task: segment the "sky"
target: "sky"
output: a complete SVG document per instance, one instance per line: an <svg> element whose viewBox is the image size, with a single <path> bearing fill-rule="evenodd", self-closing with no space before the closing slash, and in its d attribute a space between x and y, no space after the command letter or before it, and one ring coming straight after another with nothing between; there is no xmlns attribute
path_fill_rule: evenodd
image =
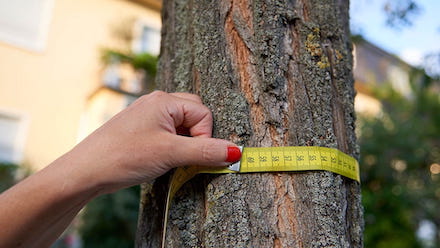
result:
<svg viewBox="0 0 440 248"><path fill-rule="evenodd" d="M398 56L408 63L418 66L422 64L424 55L437 52L440 53L440 0L416 0L421 10L418 15L413 18L413 25L408 27L404 27L400 29L392 28L386 25L386 15L383 9L384 0L351 0L350 9L350 13L351 29L356 33L360 34L367 40L387 51Z"/></svg>

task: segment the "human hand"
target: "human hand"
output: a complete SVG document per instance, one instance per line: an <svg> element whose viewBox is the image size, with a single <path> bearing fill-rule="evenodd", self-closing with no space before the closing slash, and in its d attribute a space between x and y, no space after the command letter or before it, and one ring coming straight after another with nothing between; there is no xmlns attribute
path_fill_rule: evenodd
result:
<svg viewBox="0 0 440 248"><path fill-rule="evenodd" d="M82 157L81 161L78 165L78 169L87 175L106 192L113 191L120 188L138 184L158 177L174 167L188 165L225 166L240 159L241 153L235 144L225 140L211 138L212 130L212 116L210 110L203 104L198 96L186 93L168 93L157 91L150 94L143 96L118 114L89 136L75 148L71 152L75 158ZM191 137L179 135L179 134L190 135Z"/></svg>
<svg viewBox="0 0 440 248"><path fill-rule="evenodd" d="M142 97L110 120L67 153L42 170L24 180L0 195L0 226L7 227L0 237L0 247L49 247L67 226L84 205L96 196L154 179L174 167L186 165L198 165L225 166L239 159L242 152L232 143L225 140L211 138L212 126L211 112L205 107L197 96L185 93L167 93L158 91ZM183 136L178 134L185 134L193 137Z"/></svg>

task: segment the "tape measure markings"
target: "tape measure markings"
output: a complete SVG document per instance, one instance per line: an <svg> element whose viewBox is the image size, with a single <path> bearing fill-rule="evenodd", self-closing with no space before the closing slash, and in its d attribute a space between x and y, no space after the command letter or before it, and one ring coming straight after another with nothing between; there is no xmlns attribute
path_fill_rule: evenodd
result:
<svg viewBox="0 0 440 248"><path fill-rule="evenodd" d="M175 172L170 186L172 193L175 193L182 184L197 174L202 173L220 174L229 173L273 172L293 171L326 170L339 174L360 182L358 164L356 160L348 155L343 153L336 149L320 147L244 147L242 158L240 164L239 172L233 171L226 168L193 166L182 167L178 168Z"/></svg>
<svg viewBox="0 0 440 248"><path fill-rule="evenodd" d="M269 147L267 148L245 148L241 162L240 173L253 172L295 171L316 170L326 170L334 172L359 181L357 160L335 149L319 147ZM220 172L228 173L228 170Z"/></svg>

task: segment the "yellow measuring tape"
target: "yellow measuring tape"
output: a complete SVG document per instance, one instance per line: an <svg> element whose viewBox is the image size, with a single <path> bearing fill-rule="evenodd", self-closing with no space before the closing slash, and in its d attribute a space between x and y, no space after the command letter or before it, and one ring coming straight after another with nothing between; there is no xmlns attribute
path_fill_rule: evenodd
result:
<svg viewBox="0 0 440 248"><path fill-rule="evenodd" d="M321 147L305 147L307 146L295 147L292 146L288 147L246 147L242 149L242 156L240 161L226 168L197 166L190 166L177 168L172 176L167 197L165 212L162 248L165 244L166 230L169 207L174 196L183 184L198 174L203 173L221 174L230 173L276 172L308 171L317 170L323 170L333 172L360 182L359 169L359 165L356 159L336 149Z"/></svg>

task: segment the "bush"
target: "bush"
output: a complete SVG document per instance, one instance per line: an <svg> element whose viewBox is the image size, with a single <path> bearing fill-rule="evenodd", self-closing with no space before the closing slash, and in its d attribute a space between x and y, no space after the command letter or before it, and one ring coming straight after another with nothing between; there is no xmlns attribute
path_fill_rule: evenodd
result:
<svg viewBox="0 0 440 248"><path fill-rule="evenodd" d="M101 196L90 202L86 207L82 215L82 223L80 229L80 234L83 240L84 248L115 248L134 247L134 243L136 231L140 194L139 186L119 190L118 192Z"/></svg>
<svg viewBox="0 0 440 248"><path fill-rule="evenodd" d="M438 212L440 205L440 99L438 94L426 87L414 88L414 93L412 97L406 98L391 88L382 89L376 93L382 101L383 107L383 113L379 116L372 118L361 118L360 138L361 154L361 170L363 203L365 210L365 247L391 248L420 247L439 247L439 234L435 235L431 241L422 240L416 234L421 223L426 220L433 223L438 233L440 226L440 216Z"/></svg>
<svg viewBox="0 0 440 248"><path fill-rule="evenodd" d="M13 185L14 185L15 181L15 174L18 168L18 166L14 164L8 163L0 163L0 192L2 192L4 191Z"/></svg>

